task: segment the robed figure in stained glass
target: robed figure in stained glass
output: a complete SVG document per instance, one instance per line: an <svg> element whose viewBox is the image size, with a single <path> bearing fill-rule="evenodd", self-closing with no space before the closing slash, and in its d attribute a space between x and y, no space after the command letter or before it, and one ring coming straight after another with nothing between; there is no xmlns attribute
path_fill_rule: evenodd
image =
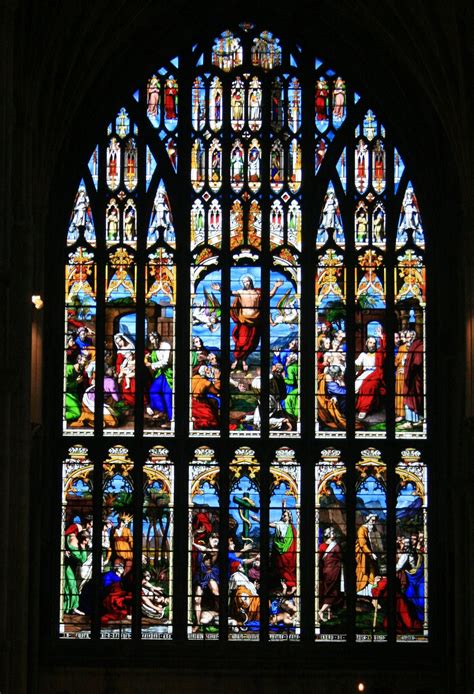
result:
<svg viewBox="0 0 474 694"><path fill-rule="evenodd" d="M240 278L242 288L232 292L234 300L231 310L231 317L235 324L232 333L232 338L234 342L234 360L230 369L236 369L240 360L244 371L249 370L246 361L248 356L255 351L260 340L261 330L261 288L255 288L253 278L246 274ZM276 280L270 292L270 299L282 284L282 280Z"/></svg>
<svg viewBox="0 0 474 694"><path fill-rule="evenodd" d="M334 84L333 97L333 121L343 121L345 114L345 82L341 77L337 77Z"/></svg>
<svg viewBox="0 0 474 694"><path fill-rule="evenodd" d="M319 544L319 594L321 606L318 612L320 620L324 622L332 619L332 609L341 605L343 601L343 595L341 590L342 574L342 551L337 539L335 528L331 526L325 529L323 542Z"/></svg>
<svg viewBox="0 0 474 694"><path fill-rule="evenodd" d="M158 332L154 331L148 335L149 349L145 357L145 363L152 377L152 381L149 389L147 410L147 414L160 422L161 426L164 428L168 426L172 419L172 401L173 373L171 365L171 345L165 341Z"/></svg>
<svg viewBox="0 0 474 694"><path fill-rule="evenodd" d="M158 114L159 105L160 101L160 83L158 78L154 74L150 80L149 80L147 88L147 111L148 115L156 118Z"/></svg>
<svg viewBox="0 0 474 694"><path fill-rule="evenodd" d="M177 120L177 96L178 92L177 83L171 76L167 81L165 87L164 105L165 111L165 116L167 121L173 120Z"/></svg>
<svg viewBox="0 0 474 694"><path fill-rule="evenodd" d="M215 429L219 428L219 405L220 385L220 372L216 366L212 367L207 364L203 364L198 367L191 379L192 411L192 418L195 429ZM216 371L219 371L219 375L216 379Z"/></svg>
<svg viewBox="0 0 474 694"><path fill-rule="evenodd" d="M317 124L324 122L328 120L328 107L327 109L329 94L329 87L326 81L322 76L317 82L315 98L315 102L316 120Z"/></svg>
<svg viewBox="0 0 474 694"><path fill-rule="evenodd" d="M368 337L366 341L365 350L360 353L355 362L358 373L355 384L355 390L357 395L356 404L356 410L358 414L358 421L363 420L370 413L380 408L386 394L386 390L384 377L385 345L386 345L385 336L380 325L376 337Z"/></svg>
<svg viewBox="0 0 474 694"><path fill-rule="evenodd" d="M296 531L291 512L286 506L285 501L282 502L282 512L280 520L269 522L270 527L274 529L273 544L271 557L272 579L278 582L286 596L291 596L297 589L296 570L297 544Z"/></svg>

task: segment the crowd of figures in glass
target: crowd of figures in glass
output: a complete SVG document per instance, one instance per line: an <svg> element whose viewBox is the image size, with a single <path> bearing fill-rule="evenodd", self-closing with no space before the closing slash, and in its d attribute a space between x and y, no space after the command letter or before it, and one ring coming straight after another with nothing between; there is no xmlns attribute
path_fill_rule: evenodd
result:
<svg viewBox="0 0 474 694"><path fill-rule="evenodd" d="M176 291L176 268L174 258L176 243L173 218L167 193L162 180L160 180L155 196L149 224L147 239L148 257L145 285L145 340L144 361L146 372L144 379L144 435L170 435L174 430L175 313Z"/></svg>
<svg viewBox="0 0 474 694"><path fill-rule="evenodd" d="M219 528L220 488L220 472L219 465L214 456L214 451L205 447L196 450L194 459L189 467L189 536L188 611L187 630L189 639L217 639L219 632L219 589L220 581L219 558L219 542L221 535Z"/></svg>
<svg viewBox="0 0 474 694"><path fill-rule="evenodd" d="M88 252L85 247L79 246L76 251L69 253L69 262L66 268L66 327L64 381L64 413L63 426L65 434L92 433L94 424L95 400L95 348L96 326L96 265L93 252Z"/></svg>
<svg viewBox="0 0 474 694"><path fill-rule="evenodd" d="M238 449L229 469L228 533L225 551L219 550L222 534L219 530L221 473L214 459L213 451L205 447L197 450L190 471L190 497L189 526L190 548L188 610L188 637L194 639L217 639L222 621L219 614L222 559L225 565L228 579L227 612L227 632L229 640L255 640L260 638L261 624L261 578L262 562L266 562L269 579L269 630L271 639L296 639L299 634L299 530L300 496L299 467L295 461L294 451L284 448L279 450L270 469L270 503L268 511L268 524L270 543L268 550L261 546L261 489L260 466L253 451L246 447Z"/></svg>
<svg viewBox="0 0 474 694"><path fill-rule="evenodd" d="M128 455L128 451L119 445L109 449L109 456L102 466L102 519L101 546L102 552L101 561L102 583L100 618L101 626L101 638L131 638L134 565L134 530L133 499L134 485L133 472L134 466Z"/></svg>
<svg viewBox="0 0 474 694"><path fill-rule="evenodd" d="M381 455L378 450L370 448L362 452L362 458L356 467L356 538L355 553L356 575L356 640L361 641L386 641L388 628L387 613L388 584L387 573L387 538L386 534L387 518L387 473L386 466L381 460Z"/></svg>
<svg viewBox="0 0 474 694"><path fill-rule="evenodd" d="M198 41L184 59L175 57L153 70L112 118L83 169L66 226L64 248L65 282L62 429L70 452L63 463L59 630L62 638L131 638L132 632L144 639L168 639L173 637L174 471L164 444L183 434L183 447L199 445L189 466L187 628L188 639L270 640L299 640L301 625L301 579L307 562L315 567L314 604L306 597L317 641L347 641L351 632L357 641L412 640L428 639L427 578L426 467L409 441L427 437L426 386L426 238L414 184L388 129L351 84L318 58L310 75L303 50L247 23L222 33L207 46ZM315 537L310 546L300 532L302 488L295 451L303 431L323 449L315 466ZM259 439L282 447L261 457ZM388 436L406 450L388 453L383 447ZM258 455L238 439L252 439ZM224 463L207 447L213 441ZM331 447L351 443L343 453ZM396 533L387 524L396 516ZM376 439L385 453L371 447Z"/></svg>
<svg viewBox="0 0 474 694"><path fill-rule="evenodd" d="M192 277L192 298L191 319L192 331L190 388L191 392L190 419L190 430L193 435L211 436L217 434L220 427L221 358L221 270L211 270L218 259L211 254L196 267ZM205 274L207 268L211 269Z"/></svg>
<svg viewBox="0 0 474 694"><path fill-rule="evenodd" d="M395 586L391 587L388 576L387 529L387 467L380 461L380 452L372 448L362 451L362 459L356 467L357 472L356 495L356 588L357 592L356 615L356 638L360 641L374 640L385 641L389 628L388 607L391 595L395 594L395 630L398 641L425 641L428 633L427 614L427 515L426 466L421 462L419 450L407 449L402 452L402 460L396 469L398 482L396 508Z"/></svg>
<svg viewBox="0 0 474 694"><path fill-rule="evenodd" d="M63 462L62 489L61 571L60 612L60 634L62 638L89 638L91 627L92 593L92 572L93 480L94 464L89 460L87 449L78 445L69 448L69 457Z"/></svg>
<svg viewBox="0 0 474 694"><path fill-rule="evenodd" d="M298 436L300 429L300 282L300 270L296 256L287 249L274 256L274 264L280 271L270 271L271 286L277 289L270 296L270 344L271 356L269 386L269 427L271 436Z"/></svg>
<svg viewBox="0 0 474 694"><path fill-rule="evenodd" d="M412 447L402 451L401 460L396 469L398 480L396 511L396 577L395 588L397 641L427 641L428 633L428 570L427 561L428 539L427 508L427 466L422 462L420 452Z"/></svg>
<svg viewBox="0 0 474 694"><path fill-rule="evenodd" d="M169 461L167 449L156 446L151 449L143 470L143 481L144 491L142 515L141 594L141 628L142 638L151 639L170 639L172 634L173 599L172 591L174 540L174 465Z"/></svg>
<svg viewBox="0 0 474 694"><path fill-rule="evenodd" d="M346 424L346 402L347 390L345 377L346 369L346 290L345 271L342 254L337 254L334 249L329 248L320 258L316 279L316 397L316 432L326 437L345 436Z"/></svg>
<svg viewBox="0 0 474 694"><path fill-rule="evenodd" d="M228 602L229 606L228 627L228 636L230 640L258 640L260 636L260 586L261 556L263 549L261 545L260 518L259 514L261 507L260 466L251 449L244 447L237 451L235 457L230 466L229 491L228 569L229 576L228 587Z"/></svg>

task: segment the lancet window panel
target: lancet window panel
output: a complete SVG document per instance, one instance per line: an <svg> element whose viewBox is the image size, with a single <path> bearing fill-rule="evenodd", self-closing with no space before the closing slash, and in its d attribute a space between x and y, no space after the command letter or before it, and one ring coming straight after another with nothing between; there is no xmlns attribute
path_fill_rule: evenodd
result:
<svg viewBox="0 0 474 694"><path fill-rule="evenodd" d="M58 379L62 379L62 415L57 424L61 497L56 503L61 526L57 542L58 587L54 636L68 641L157 640L251 642L348 643L425 642L429 638L427 477L430 464L428 440L427 246L429 238L417 192L418 180L393 142L393 132L345 75L282 36L242 23L155 66L106 123L92 152L88 151L64 227L63 341Z"/></svg>

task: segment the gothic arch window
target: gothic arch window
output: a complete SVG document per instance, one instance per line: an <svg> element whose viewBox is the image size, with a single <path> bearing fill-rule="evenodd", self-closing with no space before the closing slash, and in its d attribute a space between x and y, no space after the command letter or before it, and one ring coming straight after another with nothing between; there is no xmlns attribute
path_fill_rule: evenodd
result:
<svg viewBox="0 0 474 694"><path fill-rule="evenodd" d="M172 639L238 641L428 641L428 582L425 232L412 176L393 140L391 131L352 83L308 50L247 23L157 65L105 126L82 173L64 238L65 276L63 414L58 443L62 485L57 635L63 639Z"/></svg>

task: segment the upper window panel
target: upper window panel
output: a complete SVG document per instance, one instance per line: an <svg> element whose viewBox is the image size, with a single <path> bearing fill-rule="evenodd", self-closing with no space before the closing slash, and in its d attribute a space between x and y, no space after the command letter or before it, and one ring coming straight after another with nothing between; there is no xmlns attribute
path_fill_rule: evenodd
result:
<svg viewBox="0 0 474 694"><path fill-rule="evenodd" d="M219 437L224 430L234 437L299 437L302 429L300 391L307 384L314 392L313 428L318 438L426 437L426 309L425 232L413 182L384 124L340 73L316 58L311 79L300 72L301 49L244 23L234 31L225 31L210 44L192 47L185 71L178 56L157 68L115 115L92 153L77 190L67 230L64 395L64 433L91 433L174 436L176 416L185 417L191 437ZM190 285L189 298L189 343L176 351L177 278L188 275ZM315 318L302 314L302 252L313 253ZM301 383L302 325L315 327L314 384ZM175 363L189 361L187 412L175 413ZM187 187L188 198L175 199L178 176L181 191ZM180 150L190 169L178 168ZM354 417L347 412L348 401L356 403ZM179 89L184 76L190 86L186 93ZM179 207L179 226L174 214Z"/></svg>

